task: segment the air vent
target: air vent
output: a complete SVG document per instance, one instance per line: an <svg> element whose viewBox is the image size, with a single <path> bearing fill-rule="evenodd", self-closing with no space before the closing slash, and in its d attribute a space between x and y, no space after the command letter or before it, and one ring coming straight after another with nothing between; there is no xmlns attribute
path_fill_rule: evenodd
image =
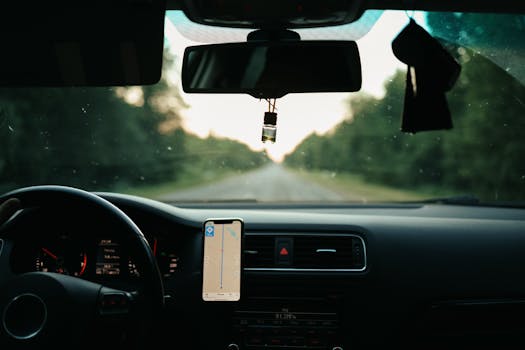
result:
<svg viewBox="0 0 525 350"><path fill-rule="evenodd" d="M331 236L327 237L319 236L294 236L294 267L300 269L363 269L365 265L362 240L354 236Z"/></svg>
<svg viewBox="0 0 525 350"><path fill-rule="evenodd" d="M366 250L363 239L355 234L334 234L294 233L272 234L246 234L244 245L244 265L246 271L315 271L319 270L336 271L362 271L366 269Z"/></svg>
<svg viewBox="0 0 525 350"><path fill-rule="evenodd" d="M273 266L274 262L274 244L275 238L272 236L257 236L252 235L248 236L245 236L244 245L244 267L258 268L269 267Z"/></svg>

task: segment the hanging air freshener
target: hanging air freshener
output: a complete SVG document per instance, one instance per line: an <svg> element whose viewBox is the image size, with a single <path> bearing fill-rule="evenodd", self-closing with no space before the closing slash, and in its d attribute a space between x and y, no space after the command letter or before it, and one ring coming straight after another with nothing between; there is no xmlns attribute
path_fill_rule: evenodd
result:
<svg viewBox="0 0 525 350"><path fill-rule="evenodd" d="M263 143L275 143L276 139L277 125L276 127L277 119L277 114L275 111L276 99L274 99L272 105L271 99L268 99L269 108L268 112L265 112L264 116L264 120L262 130L262 134L261 139Z"/></svg>
<svg viewBox="0 0 525 350"><path fill-rule="evenodd" d="M401 131L415 133L420 131L450 129L452 128L452 120L445 93L453 87L459 76L461 67L451 55L445 50L441 44L411 18L409 23L392 42L392 49L395 56L401 61L407 64L407 75L403 117Z"/></svg>

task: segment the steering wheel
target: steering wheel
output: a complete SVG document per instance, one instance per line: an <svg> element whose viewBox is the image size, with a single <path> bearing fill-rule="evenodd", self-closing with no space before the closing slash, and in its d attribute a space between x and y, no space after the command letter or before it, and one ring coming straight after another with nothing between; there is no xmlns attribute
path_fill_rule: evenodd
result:
<svg viewBox="0 0 525 350"><path fill-rule="evenodd" d="M152 251L142 232L126 214L114 205L101 197L85 191L69 187L57 186L36 186L15 190L0 197L0 204L11 198L19 198L23 209L34 208L51 208L55 210L65 209L96 214L94 221L102 217L113 225L120 233L119 239L136 252L136 263L141 269L139 292L129 292L112 288L71 276L47 272L30 272L16 275L11 271L7 249L9 241L2 239L9 230L9 221L0 232L0 349L79 348L86 348L93 344L104 347L110 343L119 344L123 342L135 345L140 343L137 334L145 335L164 305L164 292L161 276ZM10 221L16 221L16 217Z"/></svg>

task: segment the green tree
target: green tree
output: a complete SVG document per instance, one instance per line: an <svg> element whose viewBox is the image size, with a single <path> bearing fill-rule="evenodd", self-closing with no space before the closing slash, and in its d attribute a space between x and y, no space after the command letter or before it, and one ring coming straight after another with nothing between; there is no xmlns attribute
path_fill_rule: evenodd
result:
<svg viewBox="0 0 525 350"><path fill-rule="evenodd" d="M175 181L188 168L194 168L198 165L205 166L192 149L203 143L219 152L209 160L244 170L258 166L264 161L264 157L233 141L213 138L197 142L181 128L180 110L187 107L181 97L178 88L169 82L164 74L162 80L154 86L106 88L46 88L0 89L0 190L7 190L16 187L39 184L59 184L97 190L106 190ZM164 65L165 70L170 69L172 59L166 54Z"/></svg>
<svg viewBox="0 0 525 350"><path fill-rule="evenodd" d="M400 117L402 113L405 73L399 71L385 83L385 96L381 99L363 94L353 96L349 101L352 118L343 122L327 135L313 135L305 139L285 160L288 165L301 168L340 171L362 175L369 181L411 189L431 187L443 193L471 193L487 200L523 200L525 193L525 163L522 158L525 153L525 103L525 86L498 66L481 55L463 48L457 52L463 64L461 77L452 91L447 95L454 122L454 130L425 132L413 135L400 133Z"/></svg>

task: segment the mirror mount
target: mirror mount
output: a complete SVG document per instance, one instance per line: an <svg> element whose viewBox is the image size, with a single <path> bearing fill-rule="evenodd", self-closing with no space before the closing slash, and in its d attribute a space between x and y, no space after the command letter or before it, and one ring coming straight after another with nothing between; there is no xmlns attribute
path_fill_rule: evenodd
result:
<svg viewBox="0 0 525 350"><path fill-rule="evenodd" d="M247 35L247 42L258 41L300 41L301 39L300 35L297 32L285 29L278 29L274 30L264 29L261 29L251 32Z"/></svg>

